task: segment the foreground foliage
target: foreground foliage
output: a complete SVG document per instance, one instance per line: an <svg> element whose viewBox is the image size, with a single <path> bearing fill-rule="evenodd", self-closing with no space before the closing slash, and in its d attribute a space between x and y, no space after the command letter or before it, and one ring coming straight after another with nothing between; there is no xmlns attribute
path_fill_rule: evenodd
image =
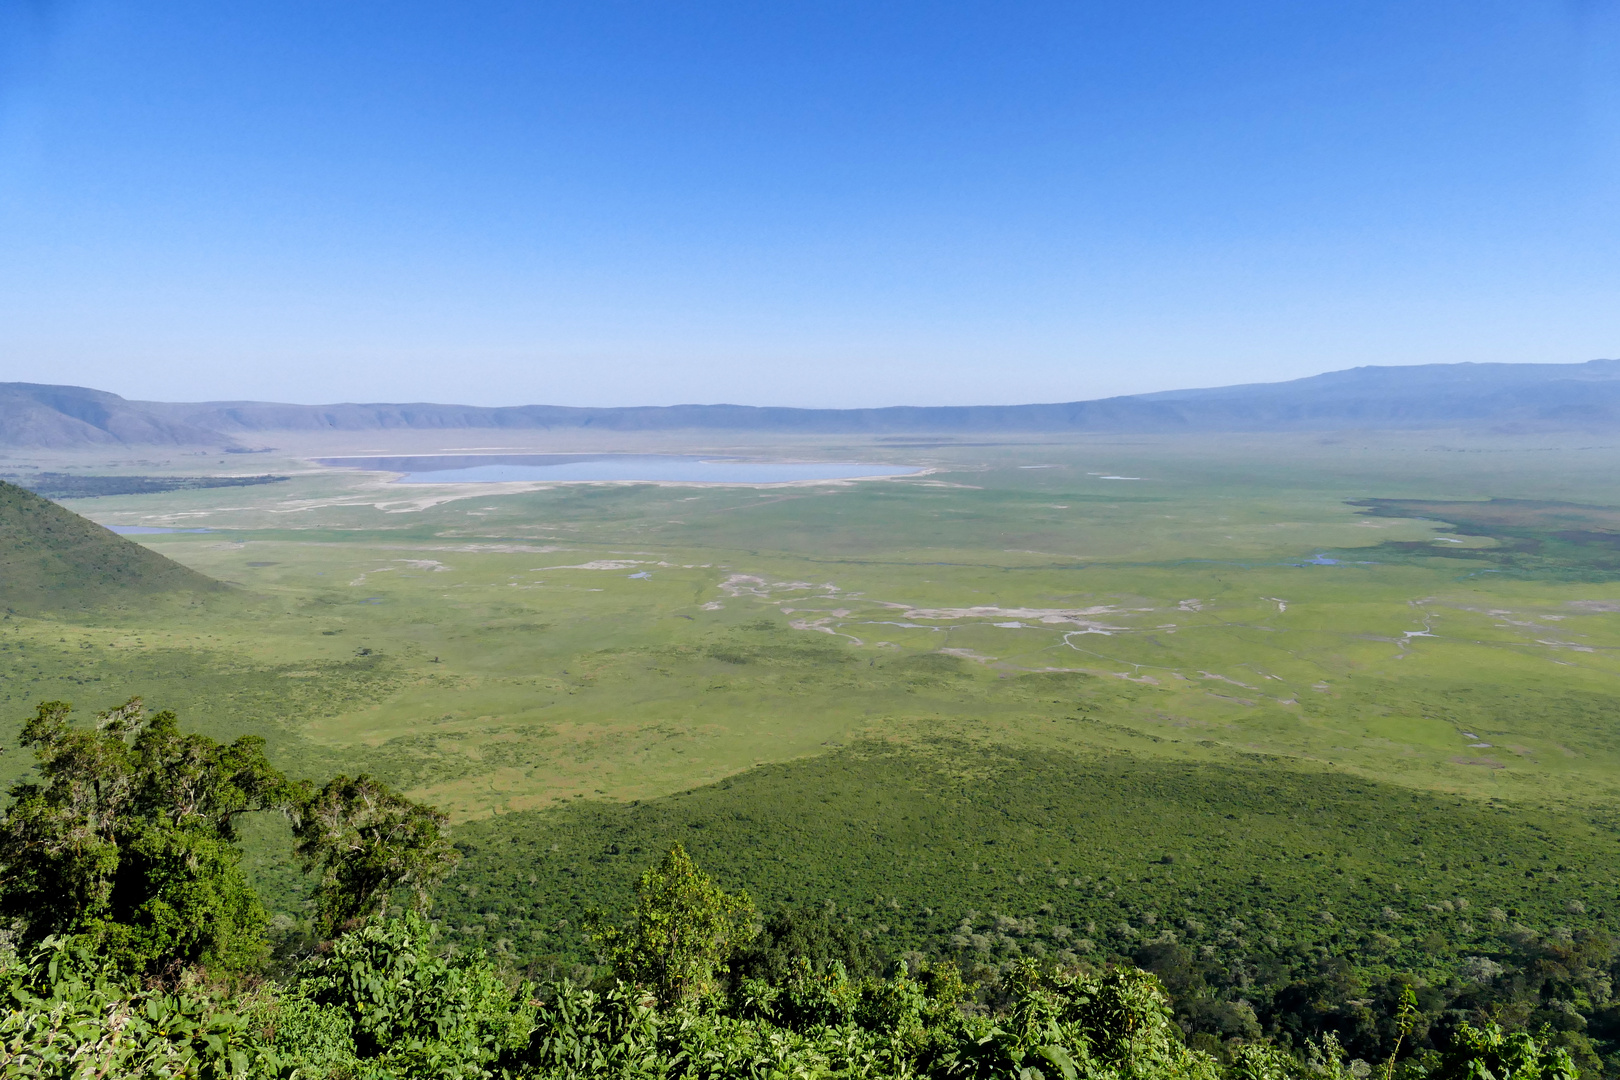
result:
<svg viewBox="0 0 1620 1080"><path fill-rule="evenodd" d="M38 1077L350 1078L702 1078L818 1076L1049 1080L1160 1078L1167 1080L1359 1080L1372 1074L1369 1063L1350 1059L1332 1036L1291 1051L1267 1042L1243 1043L1224 1056L1187 1046L1159 980L1141 970L1063 971L1022 964L998 1010L980 1010L953 964L885 978L851 979L838 962L819 969L803 961L780 983L743 979L732 991L661 1006L649 986L617 980L586 987L564 981L539 996L531 984L510 985L482 956L448 956L435 948L428 924L415 914L346 933L328 951L307 960L290 983L239 996L140 988L54 938L40 944L25 963L12 954L0 964L0 1077ZM1463 1025L1447 1053L1386 1066L1405 1080L1575 1080L1568 1053L1530 1035Z"/></svg>
<svg viewBox="0 0 1620 1080"><path fill-rule="evenodd" d="M833 904L782 907L761 921L747 892L728 893L677 843L640 876L623 922L599 910L587 918L597 964L540 987L482 951L442 938L421 912L432 884L455 864L437 811L408 801L369 777L337 777L319 790L281 775L252 738L226 745L181 732L172 713L147 716L135 699L85 728L72 725L66 704L43 703L23 732L39 761L37 778L18 784L0 830L0 909L12 922L0 939L0 1077L166 1077L358 1080L631 1077L836 1077L1053 1080L1361 1080L1382 1067L1384 1080L1574 1080L1580 1064L1603 1069L1587 1016L1613 1014L1614 945L1593 933L1521 944L1535 955L1514 972L1482 957L1470 983L1439 986L1402 972L1368 985L1322 951L1311 975L1259 992L1251 965L1218 966L1214 949L1195 957L1174 934L1136 935L1133 955L1096 958L1094 947L977 950L966 928L952 955L887 954ZM236 819L263 811L286 814L315 884L309 901L312 947L281 958L281 977L268 981L263 908L241 873ZM396 893L414 899L416 909L390 918ZM1264 1028L1254 1002L1271 1011Z"/></svg>
<svg viewBox="0 0 1620 1080"><path fill-rule="evenodd" d="M100 714L93 729L73 725L67 702L43 702L23 729L21 743L35 750L38 777L16 783L0 829L0 910L24 947L66 935L127 972L168 979L200 967L222 972L251 972L265 961L267 914L242 873L237 821L244 814L274 812L290 817L307 867L320 873L313 895L319 927L329 932L386 907L395 890L409 889L423 906L427 890L454 867L456 856L442 836L443 814L403 798L370 777L337 777L318 791L284 776L265 757L263 739L245 736L228 745L180 729L174 712L146 714L139 698Z"/></svg>
<svg viewBox="0 0 1620 1080"><path fill-rule="evenodd" d="M263 950L264 910L241 874L233 821L244 812L285 808L296 799L296 789L264 759L262 739L244 738L223 746L203 736L181 734L173 712L145 716L138 700L103 714L94 729L73 727L65 702L44 703L23 730L21 743L37 751L40 780L16 784L0 834L0 913L23 923L25 944L68 932L88 937L131 968L154 973L169 965L239 968L252 964Z"/></svg>
<svg viewBox="0 0 1620 1080"><path fill-rule="evenodd" d="M208 1079L265 1075L268 1059L245 1019L226 1002L197 991L141 990L109 968L104 960L52 936L39 944L25 962L10 952L0 964L0 1009L0 1076L22 1078L139 1077L198 1077Z"/></svg>

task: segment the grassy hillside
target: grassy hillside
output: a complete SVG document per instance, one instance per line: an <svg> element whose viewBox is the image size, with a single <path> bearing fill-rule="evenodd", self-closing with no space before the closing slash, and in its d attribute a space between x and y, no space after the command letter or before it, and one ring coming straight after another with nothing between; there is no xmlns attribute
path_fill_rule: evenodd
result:
<svg viewBox="0 0 1620 1080"><path fill-rule="evenodd" d="M120 606L155 594L178 591L204 592L220 589L220 583L111 532L97 524L20 487L0 481L0 606L20 612L80 611Z"/></svg>
<svg viewBox="0 0 1620 1080"><path fill-rule="evenodd" d="M1023 961L1137 964L1158 973L1172 993L1177 1020L1198 1046L1263 1033L1295 1043L1335 1030L1357 1056L1378 1061L1394 1049L1393 1013L1401 984L1417 988L1416 1046L1442 1045L1458 1017L1488 1015L1531 1031L1552 1027L1588 1076L1620 1076L1620 1012L1611 999L1620 822L1612 808L1562 811L1415 791L1327 770L1298 769L1260 755L1241 765L1184 765L1132 754L1043 753L942 740L911 748L871 742L801 762L763 767L690 793L633 805L585 803L463 824L455 833L467 859L435 908L453 938L542 976L583 971L596 958L580 927L596 906L623 918L633 876L678 841L729 888L746 887L766 911L816 912L886 961L950 959L986 987L1005 985Z"/></svg>

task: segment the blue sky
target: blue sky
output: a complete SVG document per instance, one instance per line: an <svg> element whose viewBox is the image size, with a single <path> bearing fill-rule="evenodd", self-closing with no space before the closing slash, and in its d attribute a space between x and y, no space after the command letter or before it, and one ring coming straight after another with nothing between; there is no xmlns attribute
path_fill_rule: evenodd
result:
<svg viewBox="0 0 1620 1080"><path fill-rule="evenodd" d="M1486 361L1570 362L1620 354L1620 20L1613 0L984 2L506 3L0 1L0 379L76 383L154 399L405 400L598 405L721 401L819 406L1047 401L1298 376L1362 364Z"/></svg>

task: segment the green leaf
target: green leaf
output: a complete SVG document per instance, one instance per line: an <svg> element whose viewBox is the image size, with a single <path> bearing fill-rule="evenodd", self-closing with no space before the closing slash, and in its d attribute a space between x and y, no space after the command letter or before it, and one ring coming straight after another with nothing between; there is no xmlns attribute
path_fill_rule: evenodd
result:
<svg viewBox="0 0 1620 1080"><path fill-rule="evenodd" d="M1038 1048L1037 1053L1060 1071L1063 1080L1076 1080L1078 1069L1071 1056L1063 1047L1056 1045L1049 1045Z"/></svg>

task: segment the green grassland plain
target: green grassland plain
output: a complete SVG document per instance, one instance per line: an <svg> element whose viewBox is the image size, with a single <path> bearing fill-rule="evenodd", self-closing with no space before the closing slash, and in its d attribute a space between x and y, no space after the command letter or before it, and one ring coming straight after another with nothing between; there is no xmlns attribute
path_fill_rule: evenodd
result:
<svg viewBox="0 0 1620 1080"><path fill-rule="evenodd" d="M533 450L619 449L911 463L930 471L905 479L752 487L626 484L410 486L308 464L315 444L243 459L34 458L11 466L152 475L273 471L287 482L65 502L99 522L209 530L139 537L154 550L238 588L202 602L96 616L0 620L0 772L21 774L15 727L36 700L64 697L92 710L137 692L214 735L264 734L288 769L313 777L369 770L448 810L471 859L443 909L467 933L525 955L568 955L579 910L621 888L659 845L682 838L768 902L834 897L909 946L964 933L962 920L1049 910L1083 940L1087 924L1131 927L1187 901L1124 899L1204 877L1205 895L1279 873L1300 898L1352 894L1413 909L1402 929L1378 928L1379 949L1420 952L1431 905L1470 893L1507 911L1527 863L1559 879L1541 895L1565 921L1602 920L1616 883L1613 807L1620 783L1620 570L1613 564L1620 441L1566 436L1351 435L762 442L649 436L585 445L550 435ZM440 449L420 432L409 447L368 432L366 450ZM1436 854L1412 863L1411 822ZM260 855L266 880L279 874L278 855Z"/></svg>

